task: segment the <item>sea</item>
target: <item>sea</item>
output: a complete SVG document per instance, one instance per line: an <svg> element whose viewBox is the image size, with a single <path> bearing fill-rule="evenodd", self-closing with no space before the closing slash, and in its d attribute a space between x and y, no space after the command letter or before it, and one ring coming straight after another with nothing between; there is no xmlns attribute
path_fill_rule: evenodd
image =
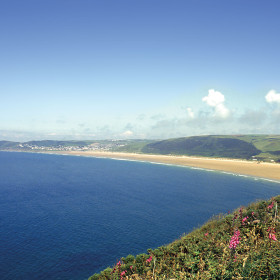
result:
<svg viewBox="0 0 280 280"><path fill-rule="evenodd" d="M280 183L262 179L193 168L133 161L99 158L36 153L0 152L0 280L20 279L35 280L56 280L60 279L83 280L107 267L115 264L122 257L144 253L150 248L155 248L169 243L200 226L215 215L231 211L240 206L263 199L267 199L280 194Z"/></svg>

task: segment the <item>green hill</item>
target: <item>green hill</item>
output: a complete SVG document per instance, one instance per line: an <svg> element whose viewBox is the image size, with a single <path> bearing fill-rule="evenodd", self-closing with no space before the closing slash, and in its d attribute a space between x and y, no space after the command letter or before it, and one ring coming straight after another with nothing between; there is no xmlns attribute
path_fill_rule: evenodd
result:
<svg viewBox="0 0 280 280"><path fill-rule="evenodd" d="M186 279L280 279L280 272L279 268L280 264L280 219L278 207L280 203L280 195L268 201L263 201L249 205L247 208L242 207L230 214L226 215L221 215L212 219L200 228L188 234L168 245L160 247L156 249L148 249L147 254L141 254L135 257L130 255L122 259L112 267L90 277L89 280L122 279L130 280L151 279L163 280Z"/></svg>
<svg viewBox="0 0 280 280"><path fill-rule="evenodd" d="M16 147L19 143L20 142L5 141L0 141L0 149L4 149L3 150L12 148Z"/></svg>
<svg viewBox="0 0 280 280"><path fill-rule="evenodd" d="M255 147L263 152L280 151L280 135L233 135L228 137L236 138L247 142L252 143Z"/></svg>
<svg viewBox="0 0 280 280"><path fill-rule="evenodd" d="M142 153L164 154L183 155L198 156L215 157L238 158L248 159L259 154L262 150L257 149L254 145L243 140L232 138L225 137L207 136L197 136L195 137L189 137L166 140L156 142L148 144L142 148Z"/></svg>
<svg viewBox="0 0 280 280"><path fill-rule="evenodd" d="M278 135L244 135L242 136L235 136L239 138L251 143L258 149L262 151L261 153L257 155L257 159L264 161L269 161L274 160L280 162L280 136Z"/></svg>
<svg viewBox="0 0 280 280"><path fill-rule="evenodd" d="M118 147L115 151L131 152L140 153L153 154L176 155L201 156L208 157L218 157L244 159L253 159L263 161L271 161L280 162L280 135L210 135L208 136L200 136L184 137L164 140L156 141L144 141L136 143L132 139L128 145L128 143L122 146L120 150Z"/></svg>

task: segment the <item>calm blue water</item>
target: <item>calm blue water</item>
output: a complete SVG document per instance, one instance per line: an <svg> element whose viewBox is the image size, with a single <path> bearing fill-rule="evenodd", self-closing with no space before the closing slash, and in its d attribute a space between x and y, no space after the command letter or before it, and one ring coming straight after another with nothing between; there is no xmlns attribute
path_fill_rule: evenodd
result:
<svg viewBox="0 0 280 280"><path fill-rule="evenodd" d="M119 257L146 252L147 248L154 248L171 242L183 234L204 223L214 214L227 211L260 199L269 198L280 193L280 184L267 181L181 167L135 162L69 156L0 152L0 279L49 279L61 279L82 280L114 263Z"/></svg>

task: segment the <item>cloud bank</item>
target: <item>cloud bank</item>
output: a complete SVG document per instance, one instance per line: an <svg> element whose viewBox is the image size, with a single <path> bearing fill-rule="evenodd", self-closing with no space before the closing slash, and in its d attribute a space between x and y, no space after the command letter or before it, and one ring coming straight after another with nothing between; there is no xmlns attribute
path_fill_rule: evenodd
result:
<svg viewBox="0 0 280 280"><path fill-rule="evenodd" d="M264 94L265 101L272 106L267 106L264 101L263 106L256 108L250 108L250 104L248 104L248 108L241 111L240 108L228 108L225 104L225 95L214 89L208 89L208 95L201 99L203 103L205 103L211 108L212 112L201 107L197 112L190 107L182 107L186 115L181 117L178 111L177 116L167 117L154 121L147 136L151 138L158 136L161 138L181 137L194 135L223 134L280 134L280 94L273 89Z"/></svg>
<svg viewBox="0 0 280 280"><path fill-rule="evenodd" d="M243 109L225 106L226 98L224 94L214 89L209 89L207 95L202 94L198 99L201 103L194 107L188 102L189 107L181 104L169 111L162 109L158 111L129 117L129 122L126 116L122 119L117 119L101 126L97 126L91 123L78 123L68 130L62 130L59 126L50 131L20 131L4 130L0 128L0 140L8 140L21 141L50 139L54 140L113 139L162 139L198 135L221 134L280 134L280 94L273 89L263 94L263 104L258 107L252 108L249 99L248 108Z"/></svg>

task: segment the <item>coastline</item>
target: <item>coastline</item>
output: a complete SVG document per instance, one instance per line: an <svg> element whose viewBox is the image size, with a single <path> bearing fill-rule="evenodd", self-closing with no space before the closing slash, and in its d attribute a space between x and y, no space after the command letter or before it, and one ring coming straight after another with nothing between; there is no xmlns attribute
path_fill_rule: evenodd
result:
<svg viewBox="0 0 280 280"><path fill-rule="evenodd" d="M56 151L50 152L42 152L44 153L61 154L68 155L83 156L101 158L105 158L142 161L156 163L176 165L181 166L185 166L210 170L220 171L239 175L243 175L278 181L280 182L280 164L263 162L261 163L250 161L234 159L208 158L199 157L181 156L160 155L140 154L133 153L115 152L93 151L62 151L64 152Z"/></svg>

